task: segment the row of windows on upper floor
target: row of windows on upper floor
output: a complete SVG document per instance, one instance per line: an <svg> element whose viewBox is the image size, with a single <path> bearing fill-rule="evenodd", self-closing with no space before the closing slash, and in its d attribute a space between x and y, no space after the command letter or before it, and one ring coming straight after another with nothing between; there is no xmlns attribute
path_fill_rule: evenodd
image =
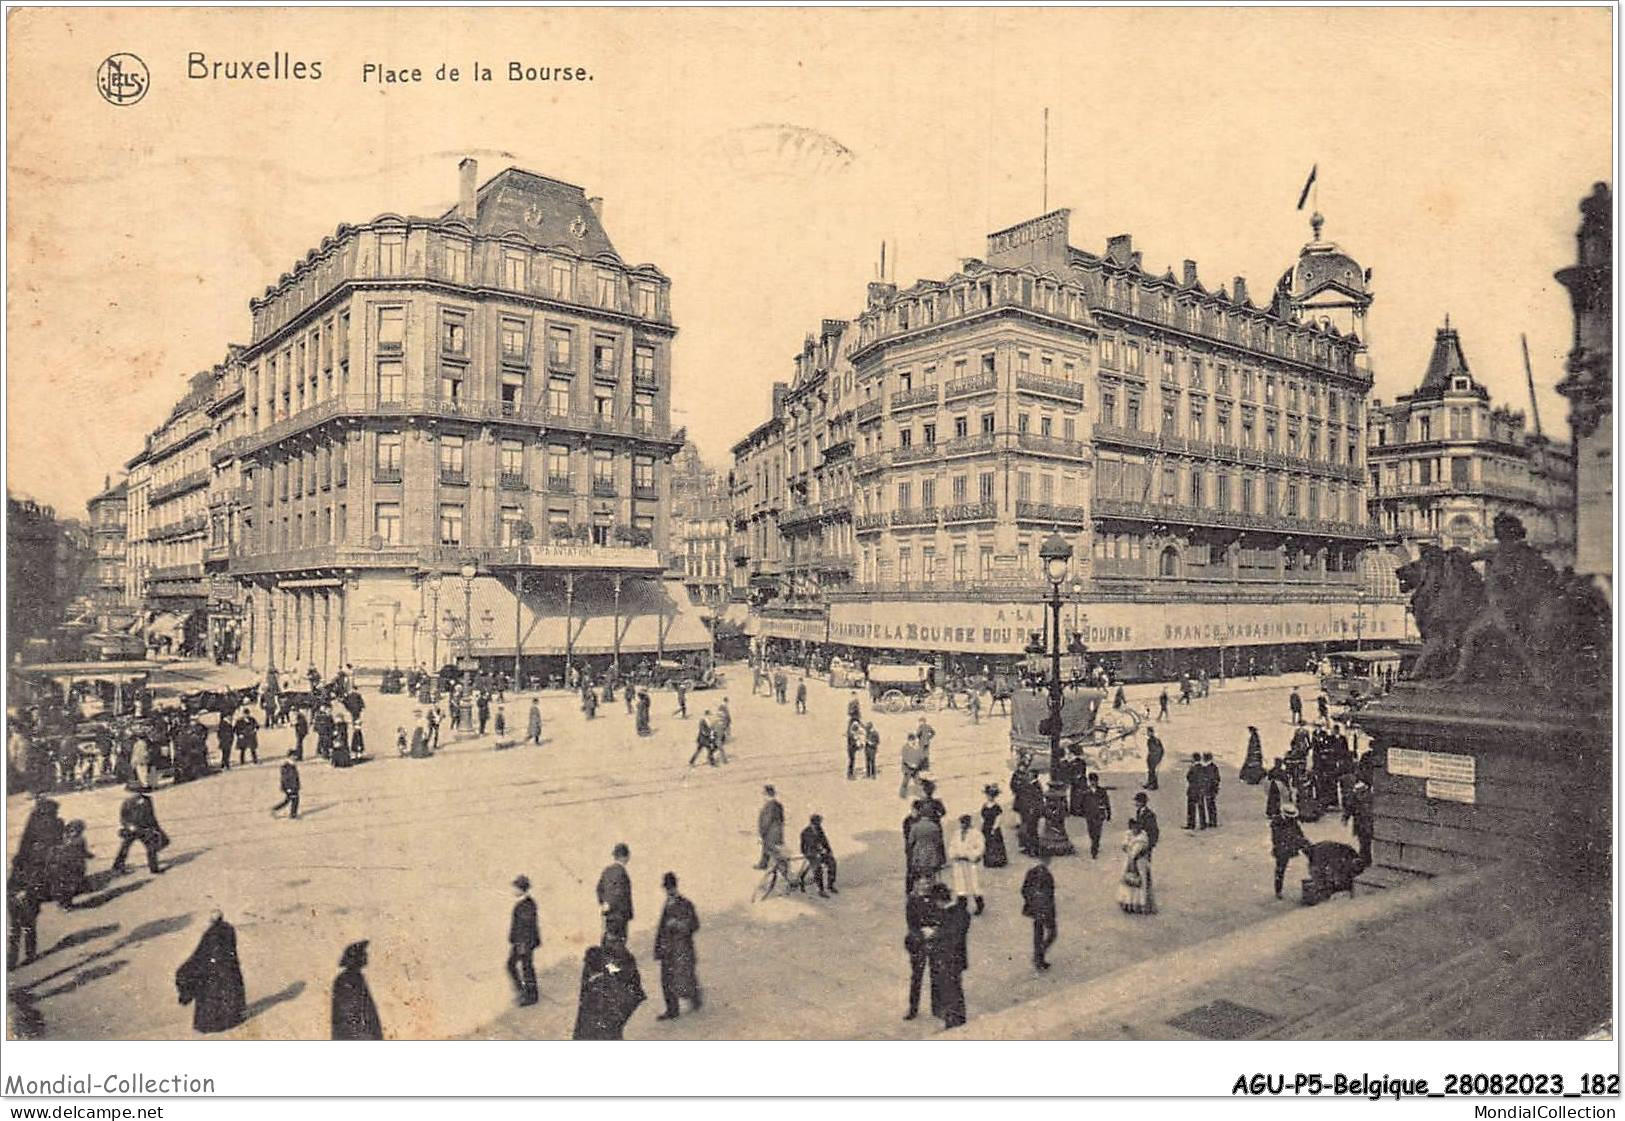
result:
<svg viewBox="0 0 1625 1121"><path fill-rule="evenodd" d="M1474 439L1476 431L1482 429L1488 439L1511 443L1520 441L1524 434L1523 425L1491 416L1487 425L1474 417L1482 410L1473 406L1439 406L1429 409L1411 409L1407 415L1385 417L1375 413L1371 416L1371 425L1377 446L1427 441L1444 438L1447 431L1449 439Z"/></svg>
<svg viewBox="0 0 1625 1121"><path fill-rule="evenodd" d="M356 252L335 252L294 278L283 291L254 307L254 340L259 341L318 301L340 283L350 279L437 279L451 284L487 286L619 313L628 313L656 322L669 318L665 285L653 279L638 278L603 264L580 261L522 247L483 242L437 233L430 236L427 253L410 256L407 232L386 230L356 233L355 238L371 238L366 263Z"/></svg>
<svg viewBox="0 0 1625 1121"><path fill-rule="evenodd" d="M1309 378L1258 370L1189 353L1178 354L1165 346L1161 351L1161 387L1206 392L1210 385L1215 394L1256 401L1261 393L1265 404L1285 403L1290 409L1337 420L1343 414L1356 424L1360 397ZM1075 382L1090 372L1092 359L1087 346L1079 353L1071 355L1037 351L1021 348L1015 351L1014 368L1017 375L1035 374L1053 380ZM937 385L941 362L925 362L917 372L909 365L863 382L865 401L883 395L889 383L899 393ZM1133 340L1123 345L1121 363L1117 341L1107 336L1101 340L1101 371L1105 382L1114 373L1143 376L1145 363L1141 345ZM969 355L949 358L950 385L972 376ZM978 373L984 377L997 376L997 352L987 350L980 355Z"/></svg>
<svg viewBox="0 0 1625 1121"><path fill-rule="evenodd" d="M1268 320L1258 313L1206 302L1194 293L1178 297L1163 289L1153 296L1151 287L1125 277L1100 277L1084 273L1080 285L1061 285L1049 280L1006 272L967 280L942 290L901 297L881 308L865 312L859 319L860 344L1004 305L1017 304L1080 323L1090 320L1090 306L1103 306L1133 316L1291 360L1317 364L1345 372L1353 370L1353 345L1331 339L1305 326Z"/></svg>
<svg viewBox="0 0 1625 1121"><path fill-rule="evenodd" d="M1226 409L1218 410L1210 431L1206 404L1192 403L1184 424L1173 405L1164 405L1160 434L1255 450L1269 450L1320 462L1324 446L1326 463L1335 466L1358 459L1358 429L1326 426L1324 445L1320 421L1280 423L1277 413L1265 412L1261 425L1256 410L1244 409L1237 415ZM1017 412L1015 432L1072 441L1080 438L1077 418L1041 411L1034 420L1032 412ZM1138 395L1131 395L1124 402L1120 418L1115 391L1101 391L1100 424L1144 432ZM917 430L920 446L936 446L940 436L936 421L899 424L896 429L897 448L915 447ZM951 417L951 439L959 440L973 435L971 414L962 414ZM981 411L974 434L991 437L997 434L997 413L993 410ZM859 454L867 455L886 449L883 432L864 432Z"/></svg>
<svg viewBox="0 0 1625 1121"><path fill-rule="evenodd" d="M1142 462L1101 460L1092 489L1095 497L1144 502L1159 498L1164 503L1183 503L1194 507L1253 514L1274 513L1292 517L1343 519L1353 522L1363 521L1358 508L1363 501L1356 487L1279 477L1265 473L1165 466L1156 472ZM1076 475L1037 474L1037 502L1082 504L1085 498L1083 483ZM922 509L938 505L937 479L925 477L894 482L895 510L912 510L916 494ZM993 504L998 493L997 472L984 470L976 475L976 503ZM949 505L970 504L970 474L961 472L949 478ZM884 512L884 493L881 487L864 487L859 496L862 514ZM1019 470L1015 473L1016 501L1033 501L1034 473Z"/></svg>
<svg viewBox="0 0 1625 1121"><path fill-rule="evenodd" d="M337 392L348 391L350 313L346 311L312 326L303 336L249 367L246 394L249 401L266 403L265 423L289 416ZM380 383L404 382L408 317L406 305L376 305L375 351L379 357ZM460 397L470 372L469 312L441 308L439 320L439 352L442 377ZM533 323L527 315L502 315L499 322L502 399L516 399L511 387L522 384L523 372L532 366ZM546 328L546 365L550 372L570 376L578 372L578 328L550 323ZM618 335L590 332L591 371L595 380L619 382L625 347ZM635 343L630 347L632 385L651 391L659 386L656 345Z"/></svg>
<svg viewBox="0 0 1625 1121"><path fill-rule="evenodd" d="M615 523L613 514L600 511L590 515L577 533L571 511L563 508L547 510L547 538L540 538L519 503L501 505L490 543L509 548L535 540L586 540L596 545L627 544L647 546L653 542L657 519L651 514L633 511L629 527ZM259 535L252 520L244 523L241 535L247 552L284 550L343 543L348 540L348 503L333 501L315 509L269 518L260 523ZM385 500L372 504L371 533L384 545L406 544L406 512L401 501ZM463 503L439 503L434 540L443 547L476 544L469 536L470 519Z"/></svg>
<svg viewBox="0 0 1625 1121"><path fill-rule="evenodd" d="M270 472L270 488L266 501L274 494L283 501L333 486L344 487L348 484L349 458L344 448L325 443L312 450L274 462L260 473ZM533 462L539 454L550 482L568 482L572 477L573 450L569 445L549 443L542 452L527 449L526 441L505 438L498 443L496 465L500 480L518 482L526 478L527 457ZM652 491L656 485L656 457L647 454L618 455L614 449L598 448L590 450L591 481L598 486L614 486L617 462L630 460L633 487L638 491ZM403 477L406 437L402 431L382 431L370 434L375 481L400 482ZM464 483L468 482L468 437L443 433L436 439L438 476L442 482ZM253 490L255 474L247 471L244 485Z"/></svg>

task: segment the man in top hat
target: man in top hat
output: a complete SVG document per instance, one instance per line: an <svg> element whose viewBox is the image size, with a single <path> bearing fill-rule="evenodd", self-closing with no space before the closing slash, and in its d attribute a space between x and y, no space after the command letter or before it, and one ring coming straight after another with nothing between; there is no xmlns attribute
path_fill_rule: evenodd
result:
<svg viewBox="0 0 1625 1121"><path fill-rule="evenodd" d="M384 1036L380 1018L362 970L368 963L367 949L369 942L362 940L351 944L344 950L340 963L341 971L333 983L331 1011L331 1038L335 1040L382 1040Z"/></svg>
<svg viewBox="0 0 1625 1121"><path fill-rule="evenodd" d="M1104 823L1111 820L1111 809L1109 796L1106 790L1101 787L1099 774L1091 772L1087 777L1087 783L1080 796L1080 815L1084 818L1089 838L1091 859L1097 859Z"/></svg>
<svg viewBox="0 0 1625 1121"><path fill-rule="evenodd" d="M536 1004L539 998L534 963L534 953L541 943L537 907L530 894L531 883L528 876L521 874L511 883L518 897L512 912L509 935L510 951L506 968L518 994L518 1005L525 1006Z"/></svg>
<svg viewBox="0 0 1625 1121"><path fill-rule="evenodd" d="M669 1020L679 1017L681 999L689 999L695 1012L703 1006L703 999L697 977L694 935L701 926L694 905L678 892L678 880L675 874L669 871L663 875L662 884L667 896L659 919L653 954L660 963L661 987L666 1009L656 1020Z"/></svg>
<svg viewBox="0 0 1625 1121"><path fill-rule="evenodd" d="M612 850L612 862L604 868L596 887L596 895L603 917L605 935L625 939L629 923L633 917L632 891L630 879L626 866L630 857L629 847L623 843L617 843Z"/></svg>
<svg viewBox="0 0 1625 1121"><path fill-rule="evenodd" d="M1033 935L1033 965L1040 970L1047 970L1050 966L1046 954L1057 938L1057 923L1054 880L1049 868L1049 854L1039 850L1036 863L1027 871L1021 890L1023 901L1022 915L1031 918Z"/></svg>
<svg viewBox="0 0 1625 1121"><path fill-rule="evenodd" d="M283 795L283 800L271 808L271 813L274 817L285 805L290 811L290 819L297 819L301 784L299 771L295 761L296 751L290 751L286 760L280 766L280 789Z"/></svg>
<svg viewBox="0 0 1625 1121"><path fill-rule="evenodd" d="M1148 853L1155 848L1160 839L1160 827L1155 812L1149 807L1147 794L1141 792L1134 795L1135 810L1133 820L1139 821L1148 841Z"/></svg>

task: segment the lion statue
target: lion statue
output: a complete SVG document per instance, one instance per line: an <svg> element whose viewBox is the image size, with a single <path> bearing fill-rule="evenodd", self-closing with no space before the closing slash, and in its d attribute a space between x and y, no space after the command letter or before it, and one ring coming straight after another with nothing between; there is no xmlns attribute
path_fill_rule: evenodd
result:
<svg viewBox="0 0 1625 1121"><path fill-rule="evenodd" d="M1456 672L1463 638L1468 626L1483 610L1486 601L1483 581L1475 570L1467 553L1458 547L1446 550L1424 543L1418 557L1396 571L1400 589L1412 596L1412 612L1423 642L1423 648L1411 669L1410 677L1419 680L1448 678Z"/></svg>

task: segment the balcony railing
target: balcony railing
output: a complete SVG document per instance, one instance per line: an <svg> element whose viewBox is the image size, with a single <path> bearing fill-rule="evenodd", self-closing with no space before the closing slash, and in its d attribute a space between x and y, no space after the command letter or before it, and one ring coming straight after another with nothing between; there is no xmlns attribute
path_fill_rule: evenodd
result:
<svg viewBox="0 0 1625 1121"><path fill-rule="evenodd" d="M882 408L882 402L878 399L860 403L855 410L854 417L856 423L862 424L870 420L878 418L881 414Z"/></svg>
<svg viewBox="0 0 1625 1121"><path fill-rule="evenodd" d="M499 485L501 489L516 490L525 490L526 486L522 472L510 472L504 471L499 474Z"/></svg>
<svg viewBox="0 0 1625 1121"><path fill-rule="evenodd" d="M593 480L591 487L591 494L596 497L615 497L618 493L616 484L612 481L600 480Z"/></svg>
<svg viewBox="0 0 1625 1121"><path fill-rule="evenodd" d="M1383 536L1378 526L1365 523L1356 523L1282 515L1264 515L1202 508L1179 504L1143 503L1096 497L1092 505L1095 517L1111 517L1138 521L1204 525L1235 529L1306 535L1374 539Z"/></svg>
<svg viewBox="0 0 1625 1121"><path fill-rule="evenodd" d="M895 527L908 527L935 526L939 524L939 510L934 507L923 507L893 511L891 515L891 524Z"/></svg>
<svg viewBox="0 0 1625 1121"><path fill-rule="evenodd" d="M1124 445L1148 449L1157 447L1157 434L1102 423L1096 423L1093 427L1093 435L1096 442Z"/></svg>
<svg viewBox="0 0 1625 1121"><path fill-rule="evenodd" d="M614 568L652 572L665 569L664 561L655 549L645 546L572 542L505 546L422 546L386 544L378 548L344 545L317 546L233 556L229 571L244 575L331 568L387 568L391 569L454 568L470 562L484 568Z"/></svg>
<svg viewBox="0 0 1625 1121"><path fill-rule="evenodd" d="M1018 434L1017 443L1022 450L1081 459L1085 457L1085 445L1079 441L1027 432Z"/></svg>
<svg viewBox="0 0 1625 1121"><path fill-rule="evenodd" d="M653 501L658 499L658 491L654 486L640 485L634 485L632 489L632 498L645 501Z"/></svg>
<svg viewBox="0 0 1625 1121"><path fill-rule="evenodd" d="M885 466L889 459L888 452L879 452L858 457L854 463L854 471L856 475L862 476L874 473L880 470Z"/></svg>
<svg viewBox="0 0 1625 1121"><path fill-rule="evenodd" d="M943 396L945 401L960 397L975 395L994 391L997 386L997 378L995 373L982 373L951 380L945 383Z"/></svg>
<svg viewBox="0 0 1625 1121"><path fill-rule="evenodd" d="M854 519L854 531L860 533L874 531L884 528L888 523L888 515L884 513L857 514Z"/></svg>
<svg viewBox="0 0 1625 1121"><path fill-rule="evenodd" d="M779 519L779 524L781 531L817 522L823 514L824 504L811 504L782 512Z"/></svg>
<svg viewBox="0 0 1625 1121"><path fill-rule="evenodd" d="M1016 384L1018 390L1050 396L1080 404L1085 398L1085 387L1082 383L1029 373L1017 373Z"/></svg>
<svg viewBox="0 0 1625 1121"><path fill-rule="evenodd" d="M943 508L943 522L947 524L993 520L997 515L996 503L988 501L975 503L964 503L952 505Z"/></svg>
<svg viewBox="0 0 1625 1121"><path fill-rule="evenodd" d="M504 421L574 431L603 433L660 440L670 439L670 424L628 415L606 416L587 410L551 411L543 401L526 405L512 401L426 396L387 398L374 395L349 394L326 399L253 433L240 437L239 455L272 445L336 417L387 417L429 416L476 421Z"/></svg>
<svg viewBox="0 0 1625 1121"><path fill-rule="evenodd" d="M1018 500L1016 504L1016 518L1020 520L1078 525L1087 523L1089 519L1087 509L1078 505L1066 505Z"/></svg>
<svg viewBox="0 0 1625 1121"><path fill-rule="evenodd" d="M193 514L174 522L149 528L145 539L149 541L158 541L182 537L200 532L208 527L208 517L202 514Z"/></svg>
<svg viewBox="0 0 1625 1121"><path fill-rule="evenodd" d="M935 444L920 444L894 449L892 453L892 464L899 466L907 464L932 460L938 457L939 449Z"/></svg>
<svg viewBox="0 0 1625 1121"><path fill-rule="evenodd" d="M441 468L439 472L439 480L442 484L462 486L467 485L468 481L466 471Z"/></svg>
<svg viewBox="0 0 1625 1121"><path fill-rule="evenodd" d="M890 401L892 411L929 405L936 406L938 399L938 391L935 385L927 385L901 391L892 394Z"/></svg>
<svg viewBox="0 0 1625 1121"><path fill-rule="evenodd" d="M398 467L375 467L373 477L375 482L388 484L402 482L402 469Z"/></svg>
<svg viewBox="0 0 1625 1121"><path fill-rule="evenodd" d="M148 499L149 506L158 504L167 500L200 488L208 484L210 475L208 470L197 470L162 486L154 488L149 492Z"/></svg>
<svg viewBox="0 0 1625 1121"><path fill-rule="evenodd" d="M572 478L568 475L549 475L546 484L546 488L549 493L567 495L572 493Z"/></svg>
<svg viewBox="0 0 1625 1121"><path fill-rule="evenodd" d="M945 457L979 454L991 451L995 448L995 436L985 433L952 439L941 445L941 454Z"/></svg>

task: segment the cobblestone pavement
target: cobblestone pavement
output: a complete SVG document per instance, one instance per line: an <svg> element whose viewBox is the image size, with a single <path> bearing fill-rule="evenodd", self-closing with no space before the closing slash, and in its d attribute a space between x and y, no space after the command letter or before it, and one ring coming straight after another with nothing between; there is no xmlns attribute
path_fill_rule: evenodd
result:
<svg viewBox="0 0 1625 1121"><path fill-rule="evenodd" d="M880 714L882 776L877 782L845 780L841 725L848 694L812 681L807 715L750 694L749 671L734 665L724 690L689 695L691 717L729 695L736 731L729 766L687 768L696 721L677 718L671 693L654 697L655 736L640 739L618 701L589 724L566 694L544 695L545 743L495 751L495 738L454 740L428 761L393 757L393 727L410 721L412 700L369 694L365 725L375 760L346 772L306 759L301 820L273 819L278 763L292 742L286 727L264 732L260 763L155 794L159 817L173 838L166 875L108 878L121 792L107 789L63 796L63 816L87 821L96 890L70 912L49 904L41 915L41 960L12 974L13 1031L53 1038L190 1038L189 1011L176 1005L173 977L217 904L236 925L252 1016L235 1034L251 1038L324 1038L329 987L345 943L371 938L370 981L390 1036L566 1038L573 1020L581 952L600 930L592 886L615 841L631 845L636 911L630 937L652 998L628 1026L629 1038L919 1037L937 1030L931 1018L901 1022L906 996L897 751L915 717ZM1260 725L1268 755L1286 746L1286 689L1302 677L1228 683L1163 724L1169 757L1154 803L1165 835L1156 859L1161 914L1129 918L1115 907L1117 825L1097 862L1084 855L1056 860L1061 932L1049 974L1034 975L1017 893L1026 862L984 872L988 910L972 927L967 991L972 1020L1272 919L1296 906L1272 898L1262 790L1236 782L1248 724ZM756 812L765 782L778 786L792 840L811 812L821 812L842 865L837 897L778 897L753 905ZM650 950L665 870L677 871L704 924L698 942L705 1010L658 1024L658 971ZM1007 723L937 712L933 759L950 815L977 810L985 782L1008 783ZM503 966L512 877L523 871L533 879L543 927L540 1005L516 1010ZM1224 766L1220 829L1183 832L1183 753L1210 749ZM1136 759L1104 773L1120 817L1143 775ZM9 800L8 851L15 849L28 801ZM1311 839L1347 836L1336 821L1311 826ZM505 706L510 726L522 727L528 698ZM1152 704L1158 688L1138 687L1130 700Z"/></svg>

